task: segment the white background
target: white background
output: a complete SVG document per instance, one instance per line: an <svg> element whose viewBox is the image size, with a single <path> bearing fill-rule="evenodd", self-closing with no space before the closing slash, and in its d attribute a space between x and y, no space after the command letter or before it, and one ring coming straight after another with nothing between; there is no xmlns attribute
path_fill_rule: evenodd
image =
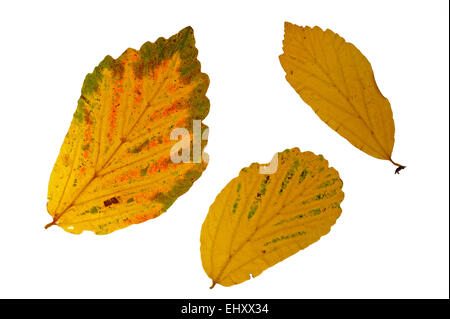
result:
<svg viewBox="0 0 450 319"><path fill-rule="evenodd" d="M1 164L0 187L0 297L127 298L449 298L449 83L448 1L253 1L155 1L122 1L75 1L70 5L57 1L1 2L0 7L0 104ZM211 129L206 151L210 156L209 166L200 179L161 217L103 236L86 232L79 236L70 234L57 227L43 230L51 219L46 210L46 196L49 176L74 112L84 77L108 54L117 57L128 47L138 48L146 41L171 36L187 25L193 26L203 72L209 74L211 82L207 95L211 102L210 114L204 121ZM339 172L344 183L343 213L329 234L313 245L271 268L256 278L236 286L208 289L211 282L202 269L199 247L200 229L209 207L219 192L241 169L253 162L268 163L274 153L294 146L324 155ZM284 21L332 29L357 46L372 63L379 88L391 102L396 128L393 160L408 166L400 175L394 175L395 167L386 161L375 159L358 150L324 124L287 83L278 60L282 47Z"/></svg>

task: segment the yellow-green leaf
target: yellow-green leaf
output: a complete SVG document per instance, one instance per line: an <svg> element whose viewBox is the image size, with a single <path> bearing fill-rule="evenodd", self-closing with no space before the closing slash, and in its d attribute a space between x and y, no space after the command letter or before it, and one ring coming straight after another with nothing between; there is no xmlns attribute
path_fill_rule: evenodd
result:
<svg viewBox="0 0 450 319"><path fill-rule="evenodd" d="M342 182L337 171L329 166L325 159L310 152L301 152L297 147L277 154L278 168L274 174L261 174L261 164L254 163L249 167L242 169L239 176L230 181L215 199L203 224L201 232L201 256L204 270L213 281L213 286L218 283L224 286L230 286L248 280L250 276L255 277L268 268L312 244L328 233L341 213L340 204L344 197L342 190Z"/></svg>
<svg viewBox="0 0 450 319"><path fill-rule="evenodd" d="M179 141L170 139L170 134L175 127L188 129L192 141L194 120L203 120L209 112L209 102L205 95L209 82L208 76L200 71L192 28L188 27L168 39L160 38L154 43L146 42L140 50L128 49L117 59L107 56L85 79L76 111L52 172L49 184L47 210L54 219L47 227L55 224L69 232L78 234L85 230L93 231L97 234L105 234L159 216L181 195L189 189L206 167L206 162L196 161L176 163L171 160L171 149ZM206 145L202 142L201 149Z"/></svg>
<svg viewBox="0 0 450 319"><path fill-rule="evenodd" d="M394 123L392 111L388 99L383 96L376 83L371 65L364 55L352 44L347 42L337 34L329 30L324 31L318 27L302 27L286 22L285 27L285 37L283 43L283 53L280 57L280 62L286 73L286 79L306 103L311 106L317 115L327 124L356 147L373 157L390 161L398 167L396 173L405 167L392 161L391 157L394 144Z"/></svg>

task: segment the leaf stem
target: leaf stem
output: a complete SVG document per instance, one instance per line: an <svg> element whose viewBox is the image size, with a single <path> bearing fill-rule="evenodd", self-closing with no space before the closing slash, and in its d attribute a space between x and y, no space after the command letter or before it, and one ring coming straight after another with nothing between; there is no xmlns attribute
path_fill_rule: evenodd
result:
<svg viewBox="0 0 450 319"><path fill-rule="evenodd" d="M211 289L213 289L215 287L216 283L213 279L212 284L210 288Z"/></svg>
<svg viewBox="0 0 450 319"><path fill-rule="evenodd" d="M53 221L49 223L45 226L45 229L47 229L52 226L55 225L56 225L57 219L53 219Z"/></svg>
<svg viewBox="0 0 450 319"><path fill-rule="evenodd" d="M396 168L395 173L395 174L399 174L401 170L405 169L406 167L406 166L399 164L395 162L390 158L389 157L389 161L398 167Z"/></svg>

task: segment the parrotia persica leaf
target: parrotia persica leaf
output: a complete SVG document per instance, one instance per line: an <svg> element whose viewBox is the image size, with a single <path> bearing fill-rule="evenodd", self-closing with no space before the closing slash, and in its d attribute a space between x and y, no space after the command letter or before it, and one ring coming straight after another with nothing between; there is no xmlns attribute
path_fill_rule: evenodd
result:
<svg viewBox="0 0 450 319"><path fill-rule="evenodd" d="M208 76L200 71L192 28L188 27L168 39L160 38L154 43L146 42L139 51L129 48L117 59L107 56L84 81L78 106L50 177L47 210L54 219L47 227L55 224L69 232L78 234L85 230L93 231L97 234L105 234L159 216L181 195L187 191L207 166L202 160L176 163L171 160L171 148L180 141L170 138L173 128L184 128L189 131L192 140L194 120L203 120L209 112L209 101L205 96L209 83ZM207 144L204 140L200 150Z"/></svg>
<svg viewBox="0 0 450 319"><path fill-rule="evenodd" d="M215 199L203 224L201 232L201 257L204 270L213 281L213 286L217 283L226 286L242 283L252 277L258 276L261 272L319 240L321 236L326 235L341 213L340 204L344 197L342 190L342 182L337 171L333 168L328 167L328 162L320 155L318 156L310 152L302 152L297 148L278 153L278 168L274 174L260 174L260 164L254 163L249 167L242 169L239 176L230 181Z"/></svg>
<svg viewBox="0 0 450 319"><path fill-rule="evenodd" d="M280 57L280 62L286 73L286 79L306 103L311 106L317 115L327 124L356 147L373 157L390 161L398 167L396 173L405 167L392 161L391 157L394 144L394 123L392 111L389 102L378 89L370 63L360 51L352 44L347 42L337 34L329 30L324 31L318 27L302 27L286 22L285 27L285 37L283 43L283 53Z"/></svg>

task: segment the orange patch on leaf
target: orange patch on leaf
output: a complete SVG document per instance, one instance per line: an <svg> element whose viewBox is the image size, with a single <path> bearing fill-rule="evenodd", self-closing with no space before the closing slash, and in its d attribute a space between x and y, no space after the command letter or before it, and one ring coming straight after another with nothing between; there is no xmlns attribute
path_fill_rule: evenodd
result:
<svg viewBox="0 0 450 319"><path fill-rule="evenodd" d="M136 82L134 90L135 96L135 103L140 103L142 100L142 94L143 90L142 81L143 83L142 79L136 79Z"/></svg>
<svg viewBox="0 0 450 319"><path fill-rule="evenodd" d="M150 115L150 120L153 121L157 119L165 118L166 117L182 109L185 105L182 101L183 100L177 100L171 104L167 106L165 106L160 110L155 111L155 112Z"/></svg>
<svg viewBox="0 0 450 319"><path fill-rule="evenodd" d="M175 91L176 93L177 88L175 84L171 83L167 86L167 92L173 94Z"/></svg>

